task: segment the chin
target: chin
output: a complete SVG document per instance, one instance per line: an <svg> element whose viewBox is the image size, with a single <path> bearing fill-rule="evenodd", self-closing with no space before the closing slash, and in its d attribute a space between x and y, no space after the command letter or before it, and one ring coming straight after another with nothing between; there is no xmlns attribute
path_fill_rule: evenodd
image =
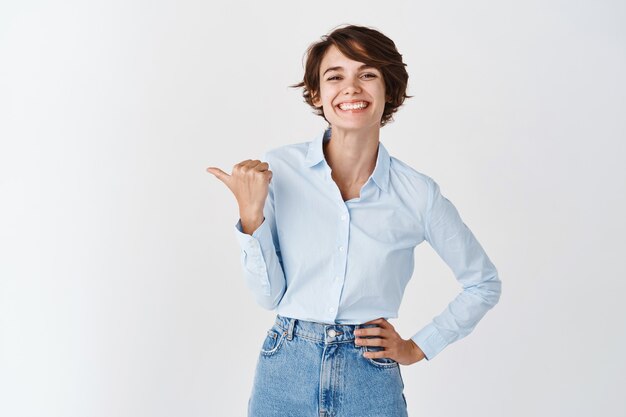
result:
<svg viewBox="0 0 626 417"><path fill-rule="evenodd" d="M331 126L340 128L349 129L363 129L368 128L374 126L380 126L380 120L357 120L349 121L343 120L331 120L330 122Z"/></svg>

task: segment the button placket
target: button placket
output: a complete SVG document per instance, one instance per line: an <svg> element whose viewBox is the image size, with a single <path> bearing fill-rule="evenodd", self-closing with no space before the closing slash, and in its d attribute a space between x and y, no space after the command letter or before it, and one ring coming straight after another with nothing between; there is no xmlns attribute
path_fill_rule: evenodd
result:
<svg viewBox="0 0 626 417"><path fill-rule="evenodd" d="M348 245L349 225L349 210L339 191L338 187L334 184L337 194L337 207L338 211L337 216L336 241L335 252L336 256L333 256L332 263L332 270L329 277L331 285L327 307L327 311L329 315L329 320L334 320L339 306L343 285L342 278L343 280L346 265Z"/></svg>
<svg viewBox="0 0 626 417"><path fill-rule="evenodd" d="M348 246L349 228L350 224L349 219L349 212L346 203L342 200L338 205L338 218L336 239L337 244L336 249L336 256L333 257L333 268L331 277L332 283L331 297L328 303L338 307L340 303L340 299L343 286L343 279L346 267ZM328 312L332 314L331 319L334 319L337 311L337 307L329 307Z"/></svg>

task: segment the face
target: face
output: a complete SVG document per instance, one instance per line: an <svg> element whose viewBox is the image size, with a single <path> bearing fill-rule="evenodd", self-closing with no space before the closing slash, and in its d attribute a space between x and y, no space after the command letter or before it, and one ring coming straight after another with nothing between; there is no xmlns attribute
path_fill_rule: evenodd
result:
<svg viewBox="0 0 626 417"><path fill-rule="evenodd" d="M313 100L313 104L317 107L322 107L326 118L333 128L348 129L359 129L375 127L379 128L386 100L384 80L380 71L376 68L364 66L362 62L352 60L343 55L335 45L331 45L323 57L320 67L320 95ZM354 102L357 106L364 105L366 107L344 107L344 103Z"/></svg>

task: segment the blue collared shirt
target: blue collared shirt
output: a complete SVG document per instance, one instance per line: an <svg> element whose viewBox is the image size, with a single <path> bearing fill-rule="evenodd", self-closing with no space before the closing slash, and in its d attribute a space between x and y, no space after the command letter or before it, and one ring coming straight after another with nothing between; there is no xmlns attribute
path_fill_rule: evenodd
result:
<svg viewBox="0 0 626 417"><path fill-rule="evenodd" d="M281 146L265 152L261 160L268 163L273 174L264 208L264 222L250 235L242 232L241 219L235 224L235 232L241 248L241 263L246 284L260 306L284 316L330 324L360 324L378 318L396 318L406 286L414 272L414 248L426 240L453 272L462 289L445 310L411 337L429 361L449 344L469 334L486 312L498 302L501 292L501 282L495 267L452 203L441 194L438 183L389 154L383 144L379 142L375 169L361 189L359 197L344 201L323 154L323 142L331 139L330 126L311 141Z"/></svg>

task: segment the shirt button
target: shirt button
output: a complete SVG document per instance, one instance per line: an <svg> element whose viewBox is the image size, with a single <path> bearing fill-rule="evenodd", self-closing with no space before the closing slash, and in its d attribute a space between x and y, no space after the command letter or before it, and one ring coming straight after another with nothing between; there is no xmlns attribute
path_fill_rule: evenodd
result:
<svg viewBox="0 0 626 417"><path fill-rule="evenodd" d="M330 307L329 309L329 313L330 311L331 313L335 311L336 310L332 307Z"/></svg>
<svg viewBox="0 0 626 417"><path fill-rule="evenodd" d="M331 337L335 337L337 333L336 332L334 329L330 329L328 332L328 335Z"/></svg>
<svg viewBox="0 0 626 417"><path fill-rule="evenodd" d="M341 245L339 248L339 251L343 251L344 249L343 245L342 247Z"/></svg>
<svg viewBox="0 0 626 417"><path fill-rule="evenodd" d="M334 279L335 281L339 281L340 277L339 276L335 276Z"/></svg>
<svg viewBox="0 0 626 417"><path fill-rule="evenodd" d="M341 216L341 220L346 220L347 216L345 214Z"/></svg>

